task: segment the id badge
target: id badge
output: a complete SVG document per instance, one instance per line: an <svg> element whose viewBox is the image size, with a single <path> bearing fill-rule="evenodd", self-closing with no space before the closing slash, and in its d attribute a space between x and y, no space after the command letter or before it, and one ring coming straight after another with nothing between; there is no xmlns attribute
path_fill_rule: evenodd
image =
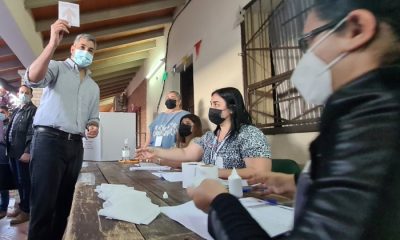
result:
<svg viewBox="0 0 400 240"><path fill-rule="evenodd" d="M157 136L155 142L155 147L160 147L162 143L162 136Z"/></svg>
<svg viewBox="0 0 400 240"><path fill-rule="evenodd" d="M215 166L217 166L217 168L222 169L224 168L223 163L223 158L219 156L217 156L215 162Z"/></svg>

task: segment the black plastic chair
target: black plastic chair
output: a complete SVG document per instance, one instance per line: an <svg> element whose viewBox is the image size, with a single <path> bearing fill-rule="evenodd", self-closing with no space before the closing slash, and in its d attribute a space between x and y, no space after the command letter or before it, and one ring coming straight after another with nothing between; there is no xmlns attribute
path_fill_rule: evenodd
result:
<svg viewBox="0 0 400 240"><path fill-rule="evenodd" d="M288 159L272 159L272 172L277 172L289 174L293 174L298 175L301 171L301 170L298 164L294 160Z"/></svg>

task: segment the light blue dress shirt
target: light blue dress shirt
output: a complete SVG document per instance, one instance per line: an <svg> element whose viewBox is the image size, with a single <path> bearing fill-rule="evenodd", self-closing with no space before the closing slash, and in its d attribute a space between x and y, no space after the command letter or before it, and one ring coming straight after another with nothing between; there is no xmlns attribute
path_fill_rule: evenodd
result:
<svg viewBox="0 0 400 240"><path fill-rule="evenodd" d="M70 133L84 135L86 126L90 122L99 122L99 95L100 91L98 86L89 75L91 71L87 71L85 78L81 81L78 66L69 58L64 61L57 61L51 60L45 78L37 83L30 82L28 78L29 68L24 77L24 84L33 88L44 88L39 107L34 118L33 126L49 126Z"/></svg>

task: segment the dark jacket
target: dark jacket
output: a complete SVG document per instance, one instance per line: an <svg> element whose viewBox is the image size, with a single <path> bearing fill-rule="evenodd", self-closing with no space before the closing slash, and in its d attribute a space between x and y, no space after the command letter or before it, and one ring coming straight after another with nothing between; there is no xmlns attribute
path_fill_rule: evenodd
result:
<svg viewBox="0 0 400 240"><path fill-rule="evenodd" d="M8 156L12 158L19 159L23 153L30 153L30 146L33 135L33 119L36 112L37 108L31 101L30 103L26 104L22 109L18 108L14 110L7 128L6 132L6 136L7 152ZM12 139L10 143L9 134L12 129ZM17 115L18 111L22 111L21 112L15 121L14 123L14 119Z"/></svg>
<svg viewBox="0 0 400 240"><path fill-rule="evenodd" d="M291 234L283 239L321 239L325 240L332 239L350 240L367 239L400 239L400 67L388 67L372 71L351 82L334 93L328 100L321 119L320 135L311 145L311 152L310 185L305 189L299 186L297 192L298 197L306 199L298 211L298 215ZM216 197L212 204L212 209L209 215L209 232L218 239L271 239L254 221L249 215L236 209L242 209L235 199L226 194Z"/></svg>

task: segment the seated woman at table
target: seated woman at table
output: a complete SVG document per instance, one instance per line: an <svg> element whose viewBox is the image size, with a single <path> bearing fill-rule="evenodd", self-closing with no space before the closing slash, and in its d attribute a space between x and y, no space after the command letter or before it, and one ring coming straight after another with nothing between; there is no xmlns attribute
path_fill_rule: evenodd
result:
<svg viewBox="0 0 400 240"><path fill-rule="evenodd" d="M264 134L258 129L252 125L251 118L244 105L243 98L239 90L231 87L218 89L211 94L211 107L209 110L209 120L218 126L214 131L209 131L200 138L193 141L185 148L166 149L152 148L143 148L137 150L137 157L142 160L155 158L168 159L173 159L177 161L202 161L207 164L213 164L219 167L219 177L223 178L227 178L230 174L233 167L237 168L240 176L245 179L250 177L259 171L271 171L270 149Z"/></svg>
<svg viewBox="0 0 400 240"><path fill-rule="evenodd" d="M187 147L191 141L202 136L202 124L200 119L197 115L193 114L187 114L182 117L179 124L177 136L176 147L181 148Z"/></svg>
<svg viewBox="0 0 400 240"><path fill-rule="evenodd" d="M326 103L321 119L320 134L310 145L311 161L310 167L299 176L297 187L295 219L292 232L283 239L325 239L359 240L378 239L400 239L400 160L400 64L400 1L386 0L317 0L307 18L304 29L305 33L298 43L306 53L298 64L292 76L293 83L310 104ZM190 193L197 207L208 212L209 232L216 239L272 239L254 220L235 197L227 193L224 187L215 181L206 180Z"/></svg>
<svg viewBox="0 0 400 240"><path fill-rule="evenodd" d="M183 148L189 146L190 142L202 136L202 124L200 119L197 115L193 114L187 114L182 117L179 124L178 131L176 138L177 138L176 145L177 148ZM152 162L160 165L164 165L169 166L173 168L181 168L181 163L187 161L180 161L173 159L163 159L156 157L157 158L148 159Z"/></svg>

